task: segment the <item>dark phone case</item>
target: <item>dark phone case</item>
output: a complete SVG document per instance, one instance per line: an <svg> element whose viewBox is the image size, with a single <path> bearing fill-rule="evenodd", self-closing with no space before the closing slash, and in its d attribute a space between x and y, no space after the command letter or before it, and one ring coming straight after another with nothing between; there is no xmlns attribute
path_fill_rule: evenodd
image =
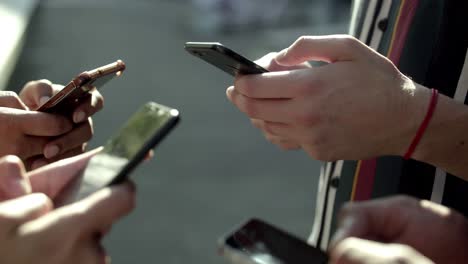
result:
<svg viewBox="0 0 468 264"><path fill-rule="evenodd" d="M268 71L255 63L230 49L226 47L219 43L191 42L187 42L185 45L185 49L190 53L195 56L211 64L229 74L233 76L241 75L254 74L259 74L268 72Z"/></svg>
<svg viewBox="0 0 468 264"><path fill-rule="evenodd" d="M125 69L125 63L120 60L115 62L90 71L83 72L73 79L59 92L38 108L35 110L50 113L56 113L68 116L72 114L74 110L84 99L90 97L89 91L95 87L100 88L116 76L119 72L122 73Z"/></svg>
<svg viewBox="0 0 468 264"><path fill-rule="evenodd" d="M111 185L120 183L126 180L129 173L140 163L144 160L150 150L156 147L169 133L178 123L180 120L180 116L173 116L160 130L158 130L142 149L140 149L133 159L129 161L125 167L121 170L110 184Z"/></svg>
<svg viewBox="0 0 468 264"><path fill-rule="evenodd" d="M273 256L271 263L263 259L262 264L274 264L279 263L273 259L279 260L283 264L324 264L328 263L328 257L323 251L308 244L304 241L270 224L258 219L250 219L239 228L224 237L220 241L220 254L226 254L230 250L234 251L250 259L249 263L261 263L255 261L253 255L261 253ZM258 252L254 252L248 248L256 245L261 245Z"/></svg>
<svg viewBox="0 0 468 264"><path fill-rule="evenodd" d="M118 184L125 181L132 170L144 160L149 151L157 146L169 133L178 123L180 120L179 114L170 116L172 117L148 139L145 143L132 158L132 159L127 162L113 178L109 183L103 186L97 183L98 181L91 182L92 178L87 178L84 180L83 174L84 170L78 173L75 179L68 183L68 185L63 189L54 202L57 208L79 200L85 197L79 197L79 190L89 190L84 193L93 193L97 186L100 188L111 185Z"/></svg>

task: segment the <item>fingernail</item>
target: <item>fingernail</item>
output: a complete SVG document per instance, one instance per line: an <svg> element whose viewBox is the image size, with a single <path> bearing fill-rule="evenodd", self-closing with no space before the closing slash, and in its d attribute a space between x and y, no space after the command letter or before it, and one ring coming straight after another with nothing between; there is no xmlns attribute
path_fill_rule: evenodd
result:
<svg viewBox="0 0 468 264"><path fill-rule="evenodd" d="M57 145L50 145L52 146L47 146L44 151L44 156L49 159L59 154L60 149L59 148Z"/></svg>
<svg viewBox="0 0 468 264"><path fill-rule="evenodd" d="M231 101L233 90L234 90L234 86L231 86L227 88L226 93L226 94L229 100L230 99Z"/></svg>
<svg viewBox="0 0 468 264"><path fill-rule="evenodd" d="M47 102L50 98L49 96L42 96L39 100L40 105L42 105Z"/></svg>
<svg viewBox="0 0 468 264"><path fill-rule="evenodd" d="M83 111L79 111L74 113L73 119L75 123L79 123L83 121L84 121L85 117L86 117L84 112Z"/></svg>

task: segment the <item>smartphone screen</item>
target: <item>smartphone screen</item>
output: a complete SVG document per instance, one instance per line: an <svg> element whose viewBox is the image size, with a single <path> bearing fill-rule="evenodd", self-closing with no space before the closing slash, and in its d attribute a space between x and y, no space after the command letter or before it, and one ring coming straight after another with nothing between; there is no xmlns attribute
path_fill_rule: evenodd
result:
<svg viewBox="0 0 468 264"><path fill-rule="evenodd" d="M221 253L233 263L238 264L324 264L328 262L328 257L324 252L308 244L302 240L291 235L265 222L257 219L251 219L246 223L229 235L221 240Z"/></svg>
<svg viewBox="0 0 468 264"><path fill-rule="evenodd" d="M264 73L268 71L255 63L230 49L224 46L220 43L214 42L188 42L185 44L185 48L188 52L197 57L233 76L251 74L259 74Z"/></svg>
<svg viewBox="0 0 468 264"><path fill-rule="evenodd" d="M73 180L64 190L59 196L56 203L59 207L81 199L102 188L113 184L117 184L126 180L128 174L146 157L147 153L159 143L175 126L179 119L179 114L177 110L152 102L146 104L128 120L118 133L109 140L105 145L103 150L90 159L89 163L82 173Z"/></svg>

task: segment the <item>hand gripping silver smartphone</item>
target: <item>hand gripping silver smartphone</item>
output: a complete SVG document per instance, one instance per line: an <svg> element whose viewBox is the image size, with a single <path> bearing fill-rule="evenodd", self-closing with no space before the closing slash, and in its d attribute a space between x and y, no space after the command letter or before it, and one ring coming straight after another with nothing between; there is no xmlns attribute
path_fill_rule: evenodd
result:
<svg viewBox="0 0 468 264"><path fill-rule="evenodd" d="M232 232L223 237L219 241L219 253L226 258L233 264L324 264L328 263L328 255L322 251L308 244L302 240L270 224L258 219L250 219Z"/></svg>
<svg viewBox="0 0 468 264"><path fill-rule="evenodd" d="M59 195L55 202L57 207L72 203L85 197L98 190L107 186L120 183L126 180L133 169L144 160L148 152L160 143L176 125L180 119L179 112L175 109L152 102L143 105L140 110L133 114L123 126L105 145L102 151L92 157L83 172L76 176L74 180L69 183Z"/></svg>

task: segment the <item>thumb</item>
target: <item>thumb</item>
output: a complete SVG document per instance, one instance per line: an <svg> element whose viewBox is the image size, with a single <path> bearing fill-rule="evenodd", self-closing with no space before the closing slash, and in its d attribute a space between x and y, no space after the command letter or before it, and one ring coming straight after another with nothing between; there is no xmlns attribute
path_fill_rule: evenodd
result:
<svg viewBox="0 0 468 264"><path fill-rule="evenodd" d="M275 60L279 64L285 66L292 66L309 61L321 61L330 63L338 61L346 61L355 60L362 52L363 48L367 47L358 40L351 36L347 35L330 35L328 36L302 36L289 47L278 53Z"/></svg>
<svg viewBox="0 0 468 264"><path fill-rule="evenodd" d="M2 201L15 198L31 193L31 185L28 178L25 176L26 172L24 166L20 158L10 155L4 157L0 159L0 201Z"/></svg>
<svg viewBox="0 0 468 264"><path fill-rule="evenodd" d="M55 92L58 88L53 85L49 80L43 79L44 80L32 81L27 83L24 87L20 93L20 96L24 103L30 107L31 109L35 109L47 101L51 97L52 97Z"/></svg>
<svg viewBox="0 0 468 264"><path fill-rule="evenodd" d="M7 222L11 224L10 229L29 221L37 218L47 213L53 209L52 201L44 194L40 193L34 193L15 199L0 203L0 219Z"/></svg>

